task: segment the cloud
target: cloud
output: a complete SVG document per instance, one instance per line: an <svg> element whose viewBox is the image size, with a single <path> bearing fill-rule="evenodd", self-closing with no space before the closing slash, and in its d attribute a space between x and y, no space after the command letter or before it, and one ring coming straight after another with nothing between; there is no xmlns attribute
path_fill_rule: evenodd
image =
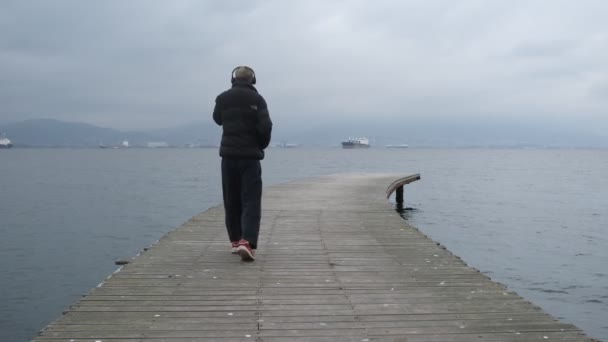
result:
<svg viewBox="0 0 608 342"><path fill-rule="evenodd" d="M259 89L268 100L274 120L285 125L309 123L319 120L377 119L397 117L456 118L482 117L582 120L593 126L607 126L605 93L608 38L603 22L608 3L590 0L574 3L567 1L406 1L321 0L301 1L117 1L86 2L61 0L52 2L4 1L0 4L0 81L0 121L45 117L99 124L124 129L165 127L208 119L216 94L228 87L230 69L244 63L255 68L259 81Z"/></svg>

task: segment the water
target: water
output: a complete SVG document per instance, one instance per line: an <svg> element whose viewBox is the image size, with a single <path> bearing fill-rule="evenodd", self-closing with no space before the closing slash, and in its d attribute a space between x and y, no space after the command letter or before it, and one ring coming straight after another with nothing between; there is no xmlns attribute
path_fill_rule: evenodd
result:
<svg viewBox="0 0 608 342"><path fill-rule="evenodd" d="M405 214L409 222L495 280L499 281L561 320L576 324L591 336L608 341L608 219L608 150L392 149L342 150L337 148L315 149L270 149L263 164L265 186L294 179L341 172L376 172L421 173L422 180L406 186L405 204L416 209ZM14 149L0 151L0 275L0 341L27 341L48 323L58 318L65 309L115 270L114 260L133 256L172 229L203 210L221 203L219 158L215 149L102 150L52 149Z"/></svg>

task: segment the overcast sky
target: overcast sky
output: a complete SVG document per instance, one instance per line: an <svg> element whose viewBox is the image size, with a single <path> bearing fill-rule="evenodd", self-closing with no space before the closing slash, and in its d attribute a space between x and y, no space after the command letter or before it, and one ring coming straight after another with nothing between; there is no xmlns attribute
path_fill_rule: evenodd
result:
<svg viewBox="0 0 608 342"><path fill-rule="evenodd" d="M275 123L298 124L336 120L424 117L440 120L447 117L468 119L476 117L523 120L547 120L584 126L595 133L608 131L608 1L599 0L482 0L410 1L406 0L316 1L256 0L238 1L162 1L144 0L64 1L4 0L0 2L0 123L33 118L52 118L89 123L121 129L142 129L167 127L210 119L215 96L228 87L231 69L244 63L256 69L259 91L266 97Z"/></svg>

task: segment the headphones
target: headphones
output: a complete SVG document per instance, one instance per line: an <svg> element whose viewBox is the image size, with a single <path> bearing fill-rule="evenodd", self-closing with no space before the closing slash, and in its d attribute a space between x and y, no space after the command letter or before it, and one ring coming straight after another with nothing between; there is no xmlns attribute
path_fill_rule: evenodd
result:
<svg viewBox="0 0 608 342"><path fill-rule="evenodd" d="M237 66L232 70L231 77L231 83L233 84L237 81L235 75L236 70L240 68L244 68L249 70L253 76L251 80L251 84L254 85L256 84L256 77L255 73L253 69L247 66Z"/></svg>

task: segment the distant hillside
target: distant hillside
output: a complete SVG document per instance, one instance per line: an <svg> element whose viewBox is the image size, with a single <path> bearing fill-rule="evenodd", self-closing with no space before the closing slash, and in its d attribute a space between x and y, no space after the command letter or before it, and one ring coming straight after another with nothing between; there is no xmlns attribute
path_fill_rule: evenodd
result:
<svg viewBox="0 0 608 342"><path fill-rule="evenodd" d="M74 122L67 122L51 119L35 119L6 124L0 124L0 131L6 134L16 147L95 147L101 144L110 146L117 145L126 140L133 146L144 146L149 142L163 141L175 146L181 146L187 144L218 144L221 132L215 124L207 123L197 123L166 129L147 132L139 131L133 131L125 132L114 129L100 127L84 123Z"/></svg>
<svg viewBox="0 0 608 342"><path fill-rule="evenodd" d="M104 128L82 123L65 122L49 119L37 119L1 125L0 126L0 131L4 132L12 141L17 146L94 146L103 141L118 141L122 136L121 132L108 128Z"/></svg>
<svg viewBox="0 0 608 342"><path fill-rule="evenodd" d="M147 137L156 141L165 141L173 145L182 146L187 144L204 145L216 145L220 143L221 137L221 127L217 126L214 122L198 122L179 126L171 128L156 130L147 132Z"/></svg>
<svg viewBox="0 0 608 342"><path fill-rule="evenodd" d="M317 124L311 127L303 127L296 129L282 128L278 122L273 133L273 143L284 142L321 146L338 146L341 140L350 137L369 137L372 146L381 147L390 144L407 144L412 147L572 147L608 147L608 135L589 134L589 127L575 127L548 122L519 122L515 120L483 120L477 119L465 120L407 119L379 120L367 122L354 120L346 123L331 123Z"/></svg>
<svg viewBox="0 0 608 342"><path fill-rule="evenodd" d="M382 147L388 144L407 144L413 147L608 147L608 135L589 134L589 127L576 127L543 122L534 122L521 123L514 120L493 121L476 119L466 120L436 120L393 119L389 121L376 120L372 122L365 121L333 122L315 122L305 125L300 125L286 121L276 120L273 127L272 144L285 143L294 143L304 146L339 146L342 140L349 137L369 137L373 147ZM131 146L146 146L148 142L165 142L172 146L197 145L218 145L221 138L221 128L211 121L192 123L171 128L148 131L123 131L75 122L66 122L48 119L38 119L0 125L0 131L6 134L16 146L51 147L95 147L102 143L109 146L118 144L127 139Z"/></svg>

